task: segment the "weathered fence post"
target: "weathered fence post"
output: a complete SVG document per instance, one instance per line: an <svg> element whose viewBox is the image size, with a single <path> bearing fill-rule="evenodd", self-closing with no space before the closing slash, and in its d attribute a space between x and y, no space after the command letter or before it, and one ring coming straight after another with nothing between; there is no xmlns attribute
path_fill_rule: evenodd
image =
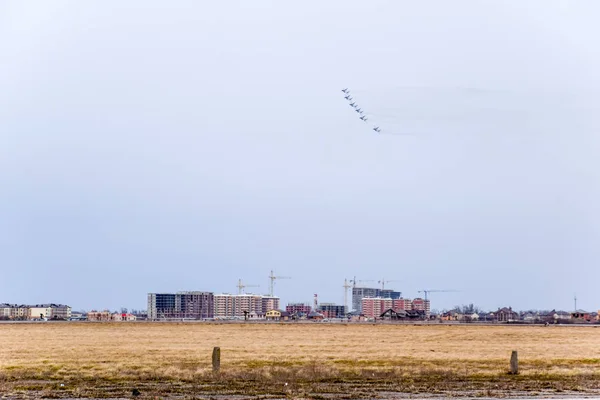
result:
<svg viewBox="0 0 600 400"><path fill-rule="evenodd" d="M510 363L510 373L514 375L516 375L519 373L518 362L518 355L517 351L512 351Z"/></svg>
<svg viewBox="0 0 600 400"><path fill-rule="evenodd" d="M212 364L213 372L219 372L220 368L220 347L215 347L213 348L212 359Z"/></svg>

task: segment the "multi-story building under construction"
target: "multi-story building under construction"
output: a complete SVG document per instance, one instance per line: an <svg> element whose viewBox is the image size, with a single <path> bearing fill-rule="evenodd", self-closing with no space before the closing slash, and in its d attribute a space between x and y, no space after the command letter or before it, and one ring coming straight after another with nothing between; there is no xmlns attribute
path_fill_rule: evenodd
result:
<svg viewBox="0 0 600 400"><path fill-rule="evenodd" d="M346 317L347 311L345 305L337 305L333 303L320 303L317 310L319 313L323 314L325 318L342 318Z"/></svg>
<svg viewBox="0 0 600 400"><path fill-rule="evenodd" d="M352 287L352 309L355 311L362 312L362 298L379 298L400 299L403 293L389 289L371 288L361 287Z"/></svg>
<svg viewBox="0 0 600 400"><path fill-rule="evenodd" d="M296 314L307 315L311 313L312 309L312 308L309 304L303 303L289 303L286 307L286 312L287 312L293 315Z"/></svg>
<svg viewBox="0 0 600 400"><path fill-rule="evenodd" d="M212 292L188 291L190 292L164 293L148 293L148 320L167 319L202 319L214 317L214 296Z"/></svg>

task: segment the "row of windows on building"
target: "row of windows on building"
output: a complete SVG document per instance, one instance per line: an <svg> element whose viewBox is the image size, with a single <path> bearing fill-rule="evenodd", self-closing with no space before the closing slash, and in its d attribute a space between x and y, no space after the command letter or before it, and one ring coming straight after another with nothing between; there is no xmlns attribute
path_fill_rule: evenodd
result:
<svg viewBox="0 0 600 400"><path fill-rule="evenodd" d="M50 303L50 304L23 305L2 303L0 306L0 320L68 320L71 316L71 307L66 305Z"/></svg>
<svg viewBox="0 0 600 400"><path fill-rule="evenodd" d="M280 301L279 297L250 294L215 294L211 292L179 292L175 293L148 293L148 320L171 319L191 319L234 318L245 318L249 315L266 315L267 311L280 309Z"/></svg>

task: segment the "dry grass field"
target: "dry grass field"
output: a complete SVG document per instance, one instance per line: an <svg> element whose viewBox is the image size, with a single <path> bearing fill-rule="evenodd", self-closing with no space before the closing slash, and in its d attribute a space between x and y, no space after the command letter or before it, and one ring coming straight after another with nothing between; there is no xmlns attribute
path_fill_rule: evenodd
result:
<svg viewBox="0 0 600 400"><path fill-rule="evenodd" d="M331 396L360 397L372 392L439 393L450 391L480 391L481 395L492 395L509 390L522 390L532 393L543 391L587 391L600 385L600 330L593 327L531 326L415 325L377 324L296 324L292 323L256 324L160 323L41 323L37 324L0 324L0 391L24 397L32 393L52 397L119 396L139 388L142 395L209 394L265 394L307 397ZM213 375L210 356L214 346L221 346L221 372ZM521 371L518 376L508 375L511 350L518 350Z"/></svg>

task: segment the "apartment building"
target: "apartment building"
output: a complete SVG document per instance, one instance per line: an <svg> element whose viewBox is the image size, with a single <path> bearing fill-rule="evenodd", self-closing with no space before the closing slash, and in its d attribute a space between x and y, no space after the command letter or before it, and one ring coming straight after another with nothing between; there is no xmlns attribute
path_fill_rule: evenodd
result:
<svg viewBox="0 0 600 400"><path fill-rule="evenodd" d="M187 292L180 292L176 293L175 304L176 308L180 311L182 318L190 318L197 319L214 318L214 296L212 292L189 291Z"/></svg>
<svg viewBox="0 0 600 400"><path fill-rule="evenodd" d="M148 306L147 310L148 314L148 319L152 320L174 318L177 313L175 303L176 305L176 294L172 293L148 293Z"/></svg>
<svg viewBox="0 0 600 400"><path fill-rule="evenodd" d="M12 308L10 304L2 303L0 303L0 320L5 320L10 318L11 312L11 308Z"/></svg>
<svg viewBox="0 0 600 400"><path fill-rule="evenodd" d="M401 292L390 289L381 289L379 293L379 297L386 298L391 298L392 300L399 299L403 296Z"/></svg>
<svg viewBox="0 0 600 400"><path fill-rule="evenodd" d="M379 298L400 299L403 293L390 289L370 288L364 287L352 287L352 309L358 312L362 312L362 298Z"/></svg>
<svg viewBox="0 0 600 400"><path fill-rule="evenodd" d="M52 310L48 305L35 305L37 306L32 306L28 308L28 319L49 319L51 318Z"/></svg>
<svg viewBox="0 0 600 400"><path fill-rule="evenodd" d="M402 310L411 310L413 309L412 302L410 299L400 298L398 299L393 299L392 302L392 307L395 311Z"/></svg>
<svg viewBox="0 0 600 400"><path fill-rule="evenodd" d="M307 315L311 313L312 309L312 308L309 304L303 303L289 303L286 307L286 312L290 313L292 315L296 314L297 315Z"/></svg>
<svg viewBox="0 0 600 400"><path fill-rule="evenodd" d="M280 298L276 296L262 296L262 312L265 313L271 310L279 310L280 306Z"/></svg>
<svg viewBox="0 0 600 400"><path fill-rule="evenodd" d="M17 320L27 320L29 316L29 307L25 305L16 305L16 304L11 307L10 314L10 319Z"/></svg>
<svg viewBox="0 0 600 400"><path fill-rule="evenodd" d="M238 318L245 317L246 313L254 315L263 316L270 310L278 310L280 302L279 297L271 296L266 296L254 294L218 294L214 296L215 310L215 318Z"/></svg>
<svg viewBox="0 0 600 400"><path fill-rule="evenodd" d="M374 298L363 298L361 307L363 315L368 318L378 318L385 311L393 307L393 300L390 298L372 297Z"/></svg>
<svg viewBox="0 0 600 400"><path fill-rule="evenodd" d="M325 318L345 318L347 313L345 305L337 305L333 303L321 303L318 307L318 312L324 315Z"/></svg>
<svg viewBox="0 0 600 400"><path fill-rule="evenodd" d="M187 292L167 293L148 293L148 320L169 319L201 319L214 317L214 296L212 292L188 291Z"/></svg>
<svg viewBox="0 0 600 400"><path fill-rule="evenodd" d="M50 303L48 304L42 304L30 305L28 311L28 319L41 319L64 320L68 320L71 316L71 307L61 304Z"/></svg>
<svg viewBox="0 0 600 400"><path fill-rule="evenodd" d="M214 296L215 318L225 318L244 317L245 313L254 313L259 315L263 315L267 312L263 310L263 296L251 294L218 294Z"/></svg>
<svg viewBox="0 0 600 400"><path fill-rule="evenodd" d="M62 304L56 304L52 303L51 305L50 303L51 313L51 319L67 320L71 319L72 309L70 306Z"/></svg>
<svg viewBox="0 0 600 400"><path fill-rule="evenodd" d="M5 303L0 304L0 319L24 320L41 319L62 319L67 320L71 314L71 307L61 304L50 303L46 304L26 305L9 304Z"/></svg>
<svg viewBox="0 0 600 400"><path fill-rule="evenodd" d="M412 300L412 310L419 311L424 311L427 318L430 314L430 300L426 300L421 298L416 298Z"/></svg>
<svg viewBox="0 0 600 400"><path fill-rule="evenodd" d="M352 287L352 309L360 313L363 311L362 306L362 298L375 298L379 297L379 293L380 289L378 288Z"/></svg>

